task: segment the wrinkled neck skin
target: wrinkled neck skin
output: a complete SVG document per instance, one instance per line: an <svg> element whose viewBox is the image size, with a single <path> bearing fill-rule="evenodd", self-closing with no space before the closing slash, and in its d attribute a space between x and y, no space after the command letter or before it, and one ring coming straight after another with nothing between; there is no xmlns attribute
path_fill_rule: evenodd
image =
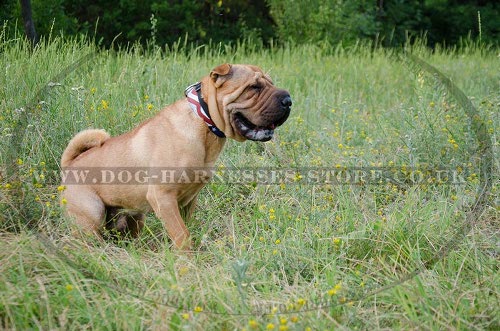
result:
<svg viewBox="0 0 500 331"><path fill-rule="evenodd" d="M245 86L240 87L231 93L223 96L219 96L216 88L211 78L209 77L202 78L202 96L209 108L209 112L212 119L215 124L227 137L241 142L247 140L237 133L233 128L231 124L230 113L231 109L227 106L232 103L244 90Z"/></svg>

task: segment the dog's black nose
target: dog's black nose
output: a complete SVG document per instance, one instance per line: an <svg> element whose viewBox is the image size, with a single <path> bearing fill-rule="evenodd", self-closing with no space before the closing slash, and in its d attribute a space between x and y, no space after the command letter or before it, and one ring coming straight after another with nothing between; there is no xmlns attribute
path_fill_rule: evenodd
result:
<svg viewBox="0 0 500 331"><path fill-rule="evenodd" d="M281 100L281 104L283 107L284 108L288 108L292 106L292 100L290 96L288 95L286 96Z"/></svg>

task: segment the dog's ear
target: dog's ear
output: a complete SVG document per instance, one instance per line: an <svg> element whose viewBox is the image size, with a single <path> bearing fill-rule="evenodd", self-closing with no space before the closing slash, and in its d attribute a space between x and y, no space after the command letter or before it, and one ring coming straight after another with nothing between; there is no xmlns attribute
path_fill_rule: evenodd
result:
<svg viewBox="0 0 500 331"><path fill-rule="evenodd" d="M229 77L227 77L231 71L231 65L227 63L220 65L215 68L211 71L210 76L216 88L220 87L226 80Z"/></svg>

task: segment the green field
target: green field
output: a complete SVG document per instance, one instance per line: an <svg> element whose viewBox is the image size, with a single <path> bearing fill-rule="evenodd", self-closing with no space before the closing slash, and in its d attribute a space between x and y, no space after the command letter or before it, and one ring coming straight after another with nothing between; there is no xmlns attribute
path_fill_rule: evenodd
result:
<svg viewBox="0 0 500 331"><path fill-rule="evenodd" d="M367 47L325 49L315 46L283 46L265 49L249 44L192 48L181 45L165 52L132 47L126 51L97 50L90 42L53 40L32 51L25 42L0 38L0 185L0 329L193 330L255 330L410 329L499 330L500 303L498 177L498 136L500 97L500 52L473 43L459 50L428 50L418 45L406 49L438 70L472 101L472 109L435 76L401 52ZM293 100L292 115L269 143L229 141L218 164L219 170L244 168L287 169L293 174L288 181L274 184L213 182L203 189L193 219L187 222L197 249L190 258L171 250L160 221L150 214L141 238L130 243L91 243L72 238L58 201L60 155L71 137L83 128L103 128L114 135L128 131L183 95L184 88L223 62L256 64L271 74L276 85L290 90ZM318 169L348 173L353 167L397 174L399 181L310 183L310 171ZM445 169L456 177L438 178L434 169Z"/></svg>

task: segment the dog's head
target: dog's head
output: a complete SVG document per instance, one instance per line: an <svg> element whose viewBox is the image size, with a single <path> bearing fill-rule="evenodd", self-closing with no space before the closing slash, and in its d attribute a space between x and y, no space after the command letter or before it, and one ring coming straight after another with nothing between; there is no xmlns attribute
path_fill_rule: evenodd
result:
<svg viewBox="0 0 500 331"><path fill-rule="evenodd" d="M208 88L203 88L204 100L208 98L209 110L216 125L229 137L239 141L247 140L266 141L270 140L273 136L275 128L283 124L289 116L292 102L289 92L274 86L271 78L258 67L251 65L237 65L223 64L213 69L208 77L203 80L203 85L208 84Z"/></svg>

